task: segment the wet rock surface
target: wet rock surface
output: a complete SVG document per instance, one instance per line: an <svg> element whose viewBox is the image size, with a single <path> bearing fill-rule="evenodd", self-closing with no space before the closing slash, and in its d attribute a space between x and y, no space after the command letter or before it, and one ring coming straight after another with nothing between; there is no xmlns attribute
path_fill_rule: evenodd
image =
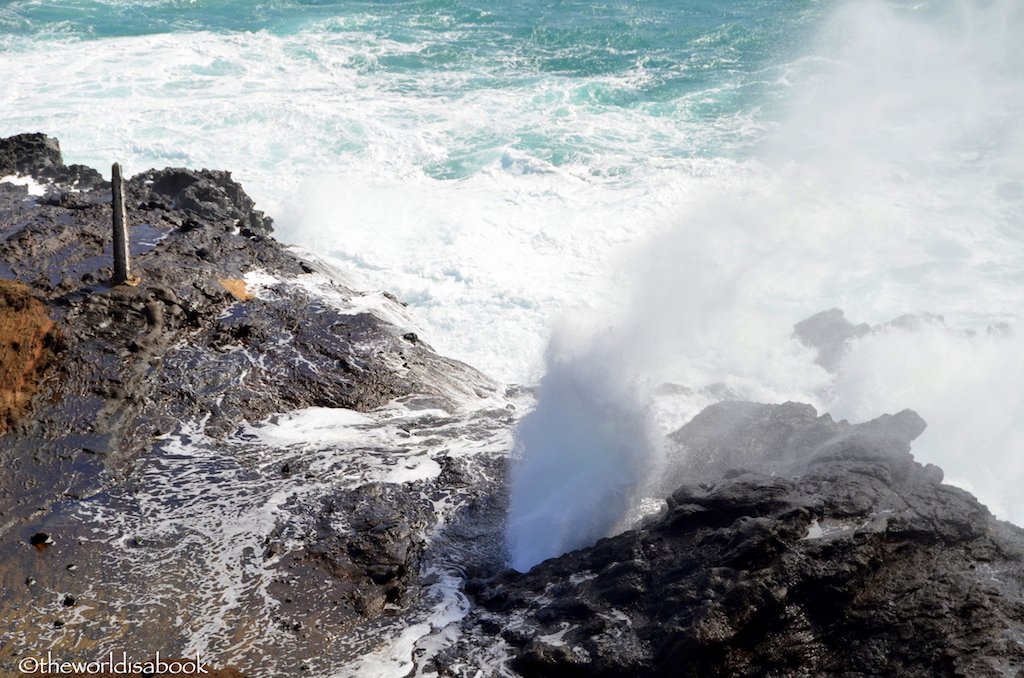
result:
<svg viewBox="0 0 1024 678"><path fill-rule="evenodd" d="M78 191L75 209L31 198L24 187L0 183L0 278L15 279L27 286L19 293L41 304L63 338L47 344L57 358L34 400L33 417L19 423L0 440L0 460L10 471L0 487L0 525L21 519L57 497L55 485L65 494L86 495L96 491L118 469L150 446L153 436L168 432L185 418L209 415L205 429L213 435L226 433L245 421L313 405L370 410L397 398L416 395L450 408L455 397L487 397L495 392L490 380L466 365L438 356L426 343L407 341L408 328L396 326L360 309L362 296L334 278L325 266L300 258L264 234L270 228L238 185L225 172L151 171L132 179L130 195L164 196L201 186L216 186L219 198L206 214L193 203L181 209L155 201L128 200L132 270L139 284L111 286L109 190ZM27 147L10 150L19 171L45 180L50 168L63 165L53 143L28 135ZM263 270L273 275L261 296L243 294L245 274ZM315 281L354 308L327 304L304 288L304 278ZM399 316L401 303L386 300Z"/></svg>
<svg viewBox="0 0 1024 678"><path fill-rule="evenodd" d="M274 415L314 407L370 412L389 404L425 413L449 413L497 395L495 383L471 367L440 356L408 326L403 304L387 294L355 292L339 272L315 258L286 248L267 235L272 225L227 172L174 169L147 172L128 181L126 200L134 284L112 285L110 186L83 170L65 167L56 141L41 135L24 135L0 142L0 173L31 176L47 186L45 196L32 196L24 186L0 182L0 331L6 432L0 431L0 578L4 593L0 598L0 673L41 647L87 654L131 645L136 654L183 652L191 625L201 626L211 616L189 568L207 556L182 547L169 600L183 599L177 615L153 613L144 601L125 601L127 587L146 591L148 575L117 564L119 558L159 558L192 538L171 518L172 535L113 534L100 539L105 524L82 522L97 503L129 517L146 511L132 497L145 495L167 502L167 512L192 499L186 494L218 491L216 473L255 484L262 459L243 445L245 427ZM459 484L457 466L463 462L471 475L479 463L452 459L450 471L439 480L414 483L347 482L334 491L298 452L269 474L285 485L296 476L295 524L312 526L300 535L292 528L266 533L261 554L249 548L240 557L252 571L275 579L266 589L257 587L252 602L275 610L277 627L269 630L259 608L224 634L224 647L244 647L247 637L278 633L306 649L412 606L423 587L421 561L439 516L436 500L454 512L486 503L476 488L458 489L468 499L456 507L449 495ZM183 479L151 475L168 459L174 461L173 444L189 436L200 439L217 461ZM274 675L308 675L308 666L288 656L285 648ZM430 461L422 451L385 448L369 450L384 465L415 453ZM438 425L426 414L406 425L405 437ZM255 642L244 654L254 666L265 649ZM190 480L197 473L210 473L208 491ZM483 429L508 429L507 413ZM439 432L428 441L430 451L448 440ZM133 624L150 629L143 635L127 633Z"/></svg>
<svg viewBox="0 0 1024 678"><path fill-rule="evenodd" d="M284 628L294 631L331 628L336 631L357 624L363 619L380 615L387 609L399 610L416 591L409 588L417 578L419 565L426 543L425 532L437 523L432 505L417 487L379 483L370 483L354 489L339 491L318 500L317 505L302 507L301 513L314 517L315 530L305 536L303 547L289 550L277 567L286 575L277 579L270 588L271 593L285 602L276 621ZM267 557L285 548L276 535L267 542ZM333 607L322 613L316 599L331 599ZM310 582L319 581L323 584L311 589Z"/></svg>
<svg viewBox="0 0 1024 678"><path fill-rule="evenodd" d="M441 668L457 674L467 657L497 635L512 648L511 666L523 676L809 676L1024 676L1023 531L993 518L969 493L942 483L941 470L916 463L908 445L924 428L924 422L910 410L855 426L818 416L809 405L724 402L710 407L673 437L705 455L699 475L670 493L664 513L644 526L539 565L523 575L512 571L471 584L470 591L478 606L464 642L437 659ZM759 455L767 455L771 474L754 469Z"/></svg>

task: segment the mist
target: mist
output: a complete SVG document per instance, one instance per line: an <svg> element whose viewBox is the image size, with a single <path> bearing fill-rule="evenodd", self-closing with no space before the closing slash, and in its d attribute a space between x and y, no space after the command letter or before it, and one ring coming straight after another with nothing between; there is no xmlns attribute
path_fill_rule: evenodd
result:
<svg viewBox="0 0 1024 678"><path fill-rule="evenodd" d="M1018 46L1024 23L1019 3L997 2L933 2L912 7L886 2L855 2L838 5L807 50L788 61L789 113L752 160L743 161L742 182L713 188L687 208L634 259L632 299L624 311L609 310L599 328L573 337L577 350L569 360L549 358L535 411L522 420L508 534L514 568L522 569L620 530L657 477L675 462L664 438L714 400L799 401L855 423L911 407L927 421L928 429L913 446L917 460L942 465L948 481L972 491L999 516L1024 524L1024 503L1017 498L1024 475L1021 448L1024 406L1020 394L1018 315L1024 290L1024 143L1024 66ZM794 323L836 306L852 321L875 325L875 331L852 343L834 374L814 363L815 352L792 338ZM905 329L885 325L905 313L939 313L945 321Z"/></svg>

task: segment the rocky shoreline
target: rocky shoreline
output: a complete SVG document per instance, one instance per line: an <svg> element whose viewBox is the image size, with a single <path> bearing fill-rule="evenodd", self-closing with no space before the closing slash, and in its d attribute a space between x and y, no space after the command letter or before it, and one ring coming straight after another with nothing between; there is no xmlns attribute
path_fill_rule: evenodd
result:
<svg viewBox="0 0 1024 678"><path fill-rule="evenodd" d="M139 284L111 286L109 253L110 212L109 185L77 168L72 184L53 182L40 200L29 200L27 188L0 182L0 273L14 294L41 302L59 330L33 340L59 357L45 375L26 374L22 378L39 390L32 418L18 420L18 411L10 411L3 447L6 468L48 476L56 466L65 466L75 495L92 493L89 468L115 468L146 449L152 436L169 431L189 415L210 414L206 429L224 431L246 421L313 405L369 410L402 397L434 398L441 407L452 407L452 398L492 395L497 386L472 368L439 356L405 328L392 326L371 313L334 314L294 287L272 303L246 293L245 274L266 270L284 279L317 273L329 279L336 293L349 299L362 296L344 286L342 274L294 254L268 236L270 223L226 172L176 169L139 174L127 184L133 265ZM43 180L67 175L52 139L32 135L16 141L42 153L31 173L30 151L14 152L0 146L0 157L16 155L18 171ZM27 499L21 487L13 491L0 487L0 521L21 520L47 497ZM239 346L273 358L268 367L240 364L231 353ZM34 470L20 466L17 458L36 458ZM384 301L401 313L400 301Z"/></svg>
<svg viewBox="0 0 1024 678"><path fill-rule="evenodd" d="M908 410L854 426L795 403L774 406L726 400L709 407L669 438L681 461L664 473L665 510L636 528L520 573L504 569L502 534L513 426L529 395L503 389L473 368L439 355L416 334L401 302L384 294L355 291L340 270L271 238L272 224L226 171L150 170L127 182L134 284L110 285L110 187L94 169L64 165L56 140L33 133L0 141L0 176L30 176L46 186L37 197L24 186L0 181L0 620L0 669L16 676L18 662L47 648L84 657L130 643L134 655L184 656L204 628L233 665L223 676L355 675L365 654L395 675L486 676L740 676L745 677L1024 676L1024 530L997 520L968 493L942 483L942 470L915 462L910 447L926 423ZM251 511L259 518L230 557L245 564L224 591L203 590L189 566L217 549L220 532L202 533L198 552L188 551L189 525L163 516L213 491L221 474L248 488L230 500L265 492L268 499ZM259 436L317 409L353 411L347 427L366 439L267 444ZM835 309L796 325L797 337L818 349L820 365L834 370L846 342L871 328L849 325ZM150 562L178 590L154 603L120 602L117 586L156 586L134 567ZM137 497L163 505L148 515ZM186 440L205 456L181 452ZM208 564L198 575L219 582ZM160 611L176 595L175 614Z"/></svg>
<svg viewBox="0 0 1024 678"><path fill-rule="evenodd" d="M725 402L709 407L674 436L679 444L707 451L770 451L788 470L771 475L734 467L710 482L686 482L670 494L666 513L642 527L540 565L524 575L511 572L470 586L478 605L470 638L496 633L516 650L512 666L523 676L669 676L681 669L694 676L1017 676L1024 670L1024 605L1022 599L1024 532L994 519L969 493L941 483L942 471L913 462L909 442L924 430L924 422L910 410L855 426L820 416L808 405Z"/></svg>
<svg viewBox="0 0 1024 678"><path fill-rule="evenodd" d="M143 173L127 182L127 199L134 284L110 285L110 187L93 171L64 167L56 141L37 134L0 141L0 175L27 175L47 184L45 195L32 198L25 186L0 182L0 278L4 279L0 343L20 358L3 364L5 434L0 439L0 520L5 566L3 616L11 621L0 647L4 663L34 648L17 632L16 615L30 616L39 591L70 590L61 567L38 562L60 550L62 560L75 562L78 580L89 550L39 523L56 506L83 501L132 478L137 460L183 421L202 421L201 433L215 440L267 416L312 407L346 408L363 413L396 401L413 409L453 411L464 401L483 401L496 395L498 386L474 369L438 355L401 322L404 305L387 295L358 293L346 286L343 275L309 255L296 254L269 237L271 224L226 172L173 169ZM361 516L353 540L337 546L326 533L307 550L291 551L286 567L332 572L345 590L346 608L358 618L372 618L400 597L416 573L426 527L437 520L416 498L394 496L403 490L370 483L310 510L337 511L336 503ZM24 623L65 629L59 607ZM36 534L52 535L55 545L38 551L30 543ZM303 283L327 288L337 303L328 305ZM302 470L298 462L277 469L283 477ZM282 549L267 535L267 550ZM258 276L260 295L247 276ZM385 497L398 503L378 507Z"/></svg>

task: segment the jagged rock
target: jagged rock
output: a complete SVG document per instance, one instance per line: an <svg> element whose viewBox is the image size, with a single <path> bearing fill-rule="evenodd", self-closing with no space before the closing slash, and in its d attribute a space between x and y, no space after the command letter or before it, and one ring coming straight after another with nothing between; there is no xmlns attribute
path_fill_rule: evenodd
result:
<svg viewBox="0 0 1024 678"><path fill-rule="evenodd" d="M271 586L270 593L289 603L281 610L280 623L288 628L299 622L312 622L311 627L349 628L381 614L389 606L396 610L411 597L409 589L419 576L419 564L426 545L425 531L436 522L432 505L417 488L394 484L370 483L351 490L339 491L311 506L302 506L301 515L314 518L315 531L308 535L302 548L290 550L276 567L289 575ZM285 548L274 539L268 545L268 554ZM323 600L333 601L335 605L324 610Z"/></svg>
<svg viewBox="0 0 1024 678"><path fill-rule="evenodd" d="M497 385L471 367L437 355L423 337L400 325L404 305L390 295L354 292L325 262L301 258L266 234L271 224L226 172L166 170L148 172L129 181L127 201L133 284L111 285L111 210L109 190L53 185L45 197L32 198L25 187L0 182L0 341L18 339L18 351L40 359L19 368L0 345L3 375L0 396L22 403L0 443L0 577L8 594L1 596L0 671L10 673L29 638L57 632L79 652L89 652L109 639L111 625L89 622L108 601L90 587L114 546L77 538L60 516L98 494L132 496L149 461L164 451L157 437L195 425L199 437L237 445L251 423L310 406L372 411L399 399L412 413L402 432L438 428L437 441L447 436L445 414L497 395ZM341 628L364 634L414 605L423 583L422 560L442 509L466 511L468 517L446 516L445 533L475 529L473 512L484 513L490 527L502 516L501 491L474 478L481 462L450 459L443 477L431 481L359 482L345 489L316 491L306 505L295 500L295 522L312 530L266 536L268 588L282 600L275 623L313 647L332 642ZM56 141L41 137L19 146L24 168L38 178L59 164ZM490 531L476 539L460 564L479 573L498 558L500 532ZM173 616L133 644L141 651L164 650L181 635ZM316 483L300 451L273 469L276 478ZM125 536L125 548L156 551L171 547L173 537ZM11 631L49 604L50 586L60 586L56 609L27 631ZM368 450L386 465L408 450ZM31 372L36 391L17 388ZM507 429L509 412L497 409L501 429ZM484 412L483 432L498 425ZM112 620L131 613L112 608ZM30 310L31 323L18 314Z"/></svg>
<svg viewBox="0 0 1024 678"><path fill-rule="evenodd" d="M667 494L685 480L718 479L729 470L756 467L767 473L783 472L801 461L807 450L823 443L836 435L838 425L826 414L819 417L813 406L797 403L789 403L779 406L737 401L727 401L706 407L688 424L669 436L669 440L677 449L659 485L660 494Z"/></svg>
<svg viewBox="0 0 1024 678"><path fill-rule="evenodd" d="M1024 675L1024 648L1016 640L1024 630L1023 572L1024 531L996 520L967 492L941 484L941 472L914 462L908 446L925 424L910 410L855 426L818 416L810 406L790 403L777 406L733 402L715 404L674 436L720 466L736 461L746 466L708 481L711 466L704 465L704 480L681 485L668 497L666 513L645 526L540 564L524 575L511 571L469 587L479 606L462 641L437 660L454 668L468 646L485 645L499 626L503 641L513 648L512 667L523 676L661 676L685 674L699 677L980 676ZM729 449L735 453L727 459L714 458ZM762 457L770 473L756 469Z"/></svg>
<svg viewBox="0 0 1024 678"><path fill-rule="evenodd" d="M0 183L0 278L21 280L62 334L62 352L32 400L34 412L0 439L0 461L8 471L0 480L0 524L25 517L63 493L86 495L110 480L102 469L122 465L150 447L153 434L171 432L181 420L208 414L206 433L217 436L235 430L240 423L312 405L369 410L401 397L421 397L434 407L453 408L452 397L489 397L497 386L467 365L438 356L426 342L403 339L410 332L362 311L346 311L344 303L331 305L289 281L314 274L341 300L360 296L317 265L306 263L271 238L254 230L268 225L227 172L149 171L129 181L135 189L163 198L168 195L202 197L200 189L216 192L211 221L201 216L202 204L187 214L169 205L127 201L132 271L139 279L138 285L109 285L111 213L108 190L83 191L77 208L28 199L25 187ZM239 295L247 272L270 270L278 280L264 298ZM41 136L32 143L50 160L57 142ZM247 219L248 227L237 229L238 219Z"/></svg>
<svg viewBox="0 0 1024 678"><path fill-rule="evenodd" d="M19 135L4 139L0 139L0 176L21 175L36 175L46 170L60 167L64 165L58 141L40 133L31 133Z"/></svg>
<svg viewBox="0 0 1024 678"><path fill-rule="evenodd" d="M273 231L271 218L254 208L254 203L238 183L231 179L231 172L205 169L198 171L182 168L168 168L163 170L150 170L134 177L128 183L128 191L135 203L147 207L161 206L166 208L182 210L196 219L211 222L234 221L249 234L268 234Z"/></svg>
<svg viewBox="0 0 1024 678"><path fill-rule="evenodd" d="M109 185L96 170L82 165L74 165L68 166L64 164L58 140L41 133L30 133L0 139L0 177L15 175L20 176L31 176L42 182L52 182L60 186L77 190L86 190L99 189ZM49 199L68 201L67 192L58 188Z"/></svg>
<svg viewBox="0 0 1024 678"><path fill-rule="evenodd" d="M815 362L830 372L836 371L842 358L848 349L849 340L868 335L871 331L871 327L865 323L854 325L846 320L842 310L836 308L816 314L794 325L794 336L807 346L818 350Z"/></svg>

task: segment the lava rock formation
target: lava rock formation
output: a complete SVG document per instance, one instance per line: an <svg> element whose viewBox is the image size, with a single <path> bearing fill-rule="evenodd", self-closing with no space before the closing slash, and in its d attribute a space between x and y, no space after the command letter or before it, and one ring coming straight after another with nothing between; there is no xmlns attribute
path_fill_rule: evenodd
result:
<svg viewBox="0 0 1024 678"><path fill-rule="evenodd" d="M512 667L523 676L582 676L821 677L938 676L987 677L1024 675L1023 530L997 520L967 492L942 483L941 470L914 462L908 444L926 428L920 417L908 410L855 426L818 415L810 405L722 402L709 407L673 436L675 443L692 451L691 478L671 492L664 513L640 528L540 564L525 574L509 571L469 587L479 607L462 642L437 659L441 669L460 666L469 646L484 646L496 634L513 649Z"/></svg>

